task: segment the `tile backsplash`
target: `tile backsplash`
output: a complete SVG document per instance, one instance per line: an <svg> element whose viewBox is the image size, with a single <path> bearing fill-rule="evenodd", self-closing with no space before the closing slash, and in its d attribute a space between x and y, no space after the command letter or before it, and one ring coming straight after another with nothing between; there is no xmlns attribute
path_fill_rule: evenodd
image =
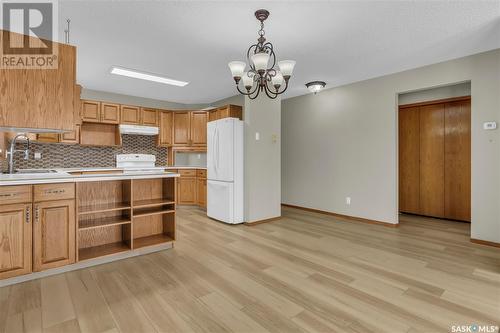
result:
<svg viewBox="0 0 500 333"><path fill-rule="evenodd" d="M53 143L39 143L35 142L31 144L30 160L24 160L22 152L15 155L15 169L58 168L101 167L115 167L115 155L120 154L138 153L147 154L154 154L156 157L156 166L166 166L167 162L167 148L156 146L156 136L122 135L122 141L123 145L120 147L98 147ZM42 158L38 160L34 160L34 152L41 152ZM1 166L4 171L7 169L7 163L4 159ZM26 143L18 143L18 149L24 149Z"/></svg>

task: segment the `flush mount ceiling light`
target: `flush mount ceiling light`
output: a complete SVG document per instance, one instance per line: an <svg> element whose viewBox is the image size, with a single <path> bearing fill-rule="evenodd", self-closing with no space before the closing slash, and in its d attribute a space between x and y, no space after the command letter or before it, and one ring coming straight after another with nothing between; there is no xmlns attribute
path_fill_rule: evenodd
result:
<svg viewBox="0 0 500 333"><path fill-rule="evenodd" d="M171 85L177 86L181 86L181 87L185 86L190 82L181 81L172 79L154 74L120 67L115 66L111 68L111 74L119 75L133 78L156 82Z"/></svg>
<svg viewBox="0 0 500 333"><path fill-rule="evenodd" d="M319 92L325 87L326 83L322 81L314 81L310 82L305 84L305 85L309 90L310 91L315 94Z"/></svg>
<svg viewBox="0 0 500 333"><path fill-rule="evenodd" d="M247 63L240 61L233 61L228 64L230 69L238 91L242 94L247 96L251 99L255 99L263 90L269 98L274 99L287 90L289 80L291 76L296 62L292 60L284 60L278 62L279 70L275 69L276 62L276 58L273 46L270 42L266 42L264 27L264 21L269 17L269 12L263 8L255 12L255 16L260 22L260 29L258 32L259 37L256 44L251 45L247 51ZM243 92L238 85L241 80L245 90ZM248 71L244 71L248 64L249 68Z"/></svg>

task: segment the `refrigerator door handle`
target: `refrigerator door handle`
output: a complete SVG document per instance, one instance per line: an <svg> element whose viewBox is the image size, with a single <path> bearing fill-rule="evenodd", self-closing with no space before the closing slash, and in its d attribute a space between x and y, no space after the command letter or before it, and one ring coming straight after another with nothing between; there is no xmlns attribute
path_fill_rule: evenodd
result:
<svg viewBox="0 0 500 333"><path fill-rule="evenodd" d="M216 167L218 171L219 168L219 157L220 153L219 155L220 150L219 146L220 144L220 140L219 131L217 130L217 144L216 146L217 152L216 151L217 156L216 161Z"/></svg>
<svg viewBox="0 0 500 333"><path fill-rule="evenodd" d="M215 172L217 168L215 159L216 151L215 153L216 147L216 141L217 127L215 127L213 134L213 141L212 139L213 144L212 151L211 150L213 164L214 168L214 170Z"/></svg>

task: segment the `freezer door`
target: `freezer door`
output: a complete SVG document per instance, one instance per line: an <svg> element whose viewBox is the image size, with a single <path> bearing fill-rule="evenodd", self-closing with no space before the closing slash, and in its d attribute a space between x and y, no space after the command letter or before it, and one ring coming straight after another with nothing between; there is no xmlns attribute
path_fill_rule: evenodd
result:
<svg viewBox="0 0 500 333"><path fill-rule="evenodd" d="M218 121L207 122L207 175L208 179L217 179L215 164L216 157L215 155L217 150L216 145L216 139L217 125Z"/></svg>
<svg viewBox="0 0 500 333"><path fill-rule="evenodd" d="M224 222L229 223L234 223L234 202L233 183L229 182L224 182L207 180L207 216L214 219Z"/></svg>
<svg viewBox="0 0 500 333"><path fill-rule="evenodd" d="M235 119L228 118L217 121L217 127L215 136L216 144L216 150L214 155L215 161L216 178L212 178L215 180L222 181L234 181L234 131L235 128L234 123Z"/></svg>

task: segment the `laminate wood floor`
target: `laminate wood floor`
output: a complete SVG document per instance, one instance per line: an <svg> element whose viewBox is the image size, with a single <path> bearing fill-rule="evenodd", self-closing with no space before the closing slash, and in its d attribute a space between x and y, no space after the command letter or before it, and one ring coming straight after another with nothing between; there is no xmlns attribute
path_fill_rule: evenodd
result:
<svg viewBox="0 0 500 333"><path fill-rule="evenodd" d="M404 216L398 229L341 220L337 218L289 208L283 208L283 220L251 227L226 225L207 219L202 211L194 208L178 210L178 239L174 249L28 282L0 289L0 332L306 332L450 332L453 325L498 325L500 318L500 249L469 243L469 224Z"/></svg>

